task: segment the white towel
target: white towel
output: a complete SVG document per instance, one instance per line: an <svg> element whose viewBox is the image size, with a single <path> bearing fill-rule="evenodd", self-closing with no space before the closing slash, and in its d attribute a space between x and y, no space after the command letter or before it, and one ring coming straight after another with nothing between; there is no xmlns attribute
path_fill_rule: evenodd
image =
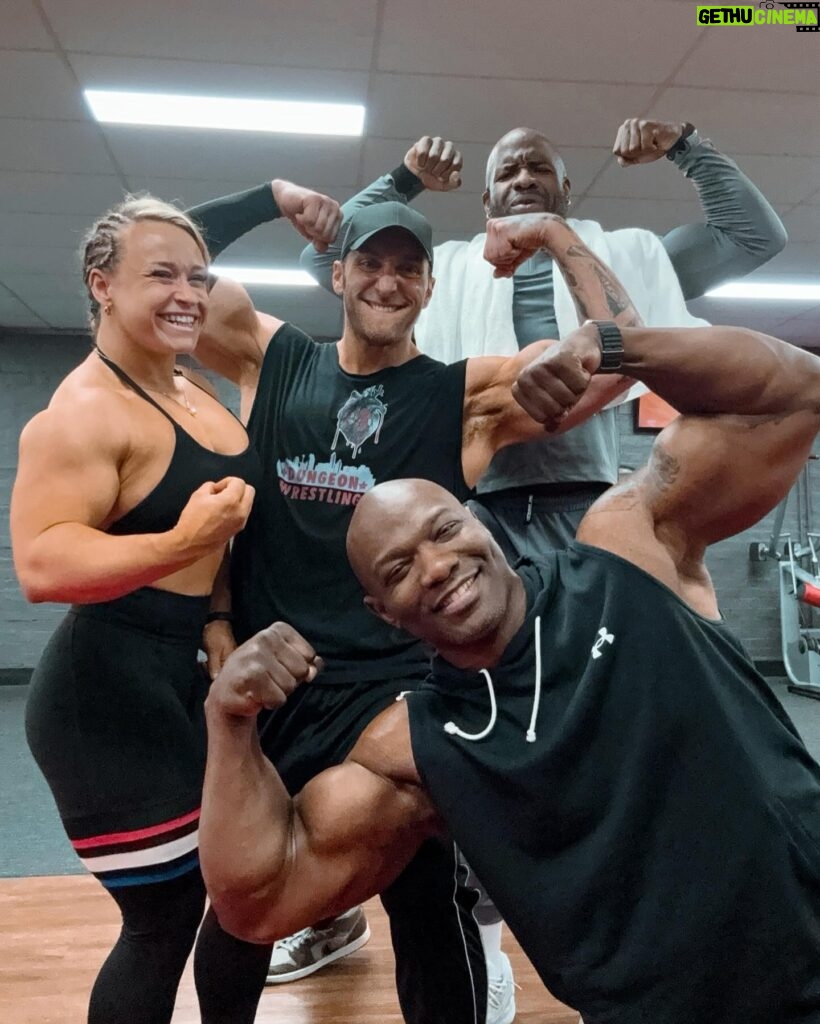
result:
<svg viewBox="0 0 820 1024"><path fill-rule="evenodd" d="M511 278L494 279L492 266L482 258L486 235L481 233L468 242L452 241L435 247L433 270L436 283L431 301L416 325L416 337L422 352L448 363L467 357L486 355L512 355L519 351L513 324L513 282ZM630 228L607 233L597 222L570 220L569 224L587 246L612 269L625 288L647 327L703 326L707 322L692 316L688 311L672 264L659 238L647 230ZM562 339L578 326L579 321L570 292L557 266L553 261L554 305L559 334ZM647 389L639 384L619 400L626 401Z"/></svg>

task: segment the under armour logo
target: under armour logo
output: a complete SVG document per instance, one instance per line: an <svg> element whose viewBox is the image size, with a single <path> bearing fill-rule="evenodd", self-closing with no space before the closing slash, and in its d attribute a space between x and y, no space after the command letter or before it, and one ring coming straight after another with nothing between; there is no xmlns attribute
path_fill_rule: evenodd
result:
<svg viewBox="0 0 820 1024"><path fill-rule="evenodd" d="M605 643L612 644L614 640L614 634L608 632L605 627L603 627L598 630L598 638L595 642L591 650L592 658L597 659L602 656L601 653L601 649Z"/></svg>

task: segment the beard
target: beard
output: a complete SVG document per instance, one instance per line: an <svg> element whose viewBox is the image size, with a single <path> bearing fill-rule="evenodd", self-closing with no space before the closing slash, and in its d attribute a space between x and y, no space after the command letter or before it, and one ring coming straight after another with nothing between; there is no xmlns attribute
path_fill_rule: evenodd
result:
<svg viewBox="0 0 820 1024"><path fill-rule="evenodd" d="M373 348L388 348L405 341L417 318L412 316L411 310L406 310L401 314L387 314L392 322L384 323L385 315L370 309L363 301L344 295L344 307L346 323L361 342Z"/></svg>

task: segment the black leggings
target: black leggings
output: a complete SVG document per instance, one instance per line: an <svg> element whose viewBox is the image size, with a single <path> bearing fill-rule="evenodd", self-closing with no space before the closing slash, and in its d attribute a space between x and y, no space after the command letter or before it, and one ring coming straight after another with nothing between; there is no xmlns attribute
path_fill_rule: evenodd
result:
<svg viewBox="0 0 820 1024"><path fill-rule="evenodd" d="M205 887L198 869L171 881L109 890L122 912L123 923L119 938L103 965L91 992L88 1024L170 1024L180 978L195 941L205 906ZM253 1024L270 957L270 949L238 941L220 930L210 910L200 931L195 958L194 971L203 1024Z"/></svg>

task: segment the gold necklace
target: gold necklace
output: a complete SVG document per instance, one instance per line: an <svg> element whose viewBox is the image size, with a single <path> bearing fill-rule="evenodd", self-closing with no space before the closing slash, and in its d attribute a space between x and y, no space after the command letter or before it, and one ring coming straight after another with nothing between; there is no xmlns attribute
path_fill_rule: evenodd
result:
<svg viewBox="0 0 820 1024"><path fill-rule="evenodd" d="M142 386L147 390L165 397L187 411L193 417L197 417L197 408L193 406L189 400L183 383L182 382L181 393L183 401L181 403L176 396L162 390L145 385ZM174 376L182 377L184 382L185 377L181 370L175 369Z"/></svg>
<svg viewBox="0 0 820 1024"><path fill-rule="evenodd" d="M143 389L163 396L170 400L189 413L193 417L197 417L197 408L193 406L189 400L183 383L181 392L183 400L182 402L174 395L160 389L152 387L146 384L141 385ZM112 367L118 366L95 344L94 349L103 362ZM182 371L175 368L173 371L174 376L182 377L184 382L186 378ZM125 373L119 368L117 369L120 374Z"/></svg>

